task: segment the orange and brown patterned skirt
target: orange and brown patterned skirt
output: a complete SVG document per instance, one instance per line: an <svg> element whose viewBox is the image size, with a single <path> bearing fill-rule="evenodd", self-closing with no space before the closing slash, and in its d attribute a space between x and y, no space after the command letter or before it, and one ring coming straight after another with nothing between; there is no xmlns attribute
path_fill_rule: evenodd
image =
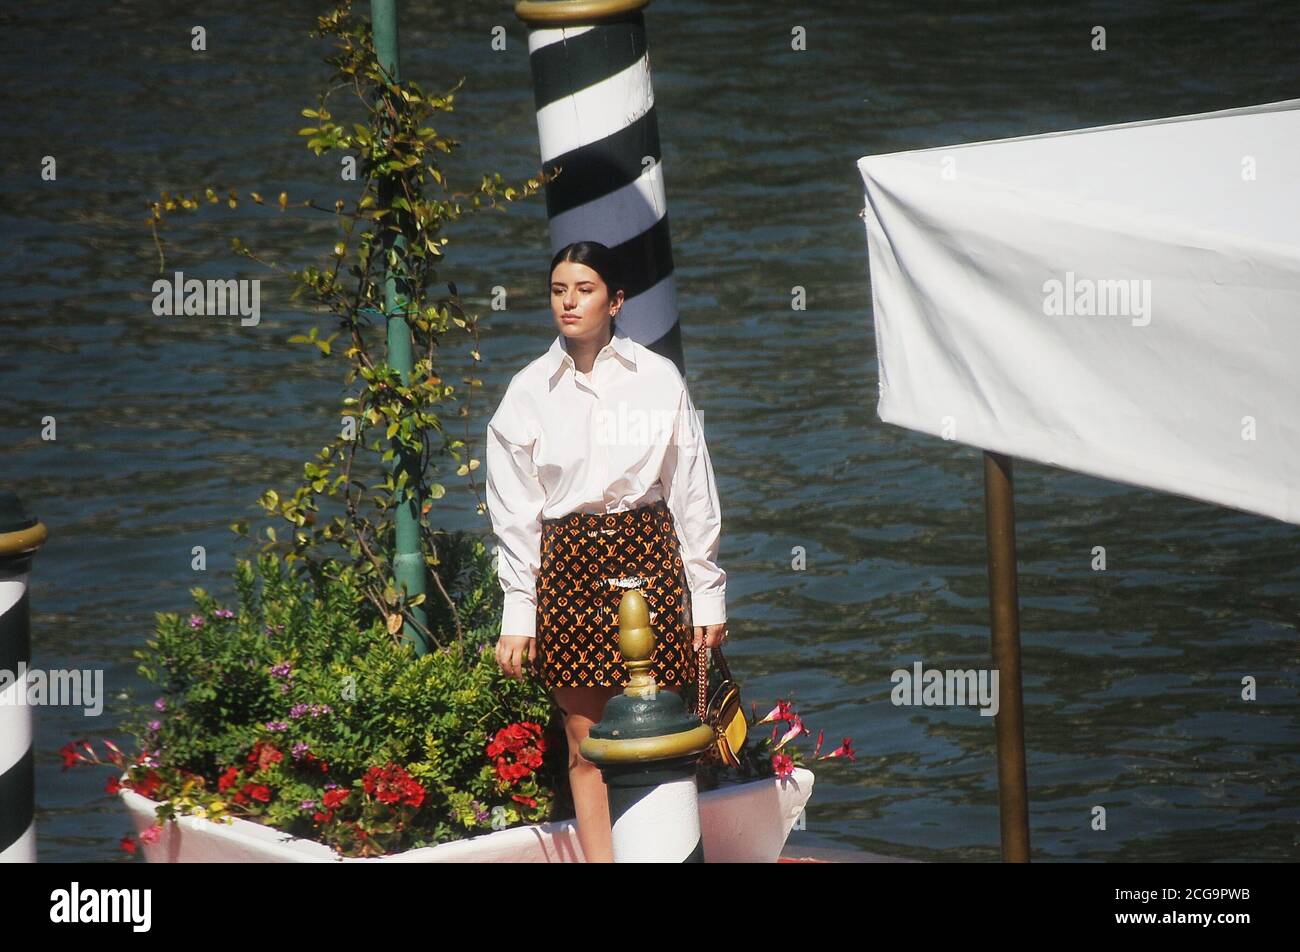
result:
<svg viewBox="0 0 1300 952"><path fill-rule="evenodd" d="M694 679L695 664L688 589L673 518L665 501L660 500L645 506L606 514L578 512L542 521L541 558L537 586L537 665L546 687L626 686L629 678L618 647L618 606L625 590L638 587L645 596L657 637L651 671L660 686L680 687Z"/></svg>

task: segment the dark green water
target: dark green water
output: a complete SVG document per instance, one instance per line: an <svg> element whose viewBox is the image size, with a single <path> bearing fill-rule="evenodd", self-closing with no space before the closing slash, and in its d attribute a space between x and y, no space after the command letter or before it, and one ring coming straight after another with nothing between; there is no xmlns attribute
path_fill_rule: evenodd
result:
<svg viewBox="0 0 1300 952"><path fill-rule="evenodd" d="M1248 105L1300 96L1299 30L1290 5L1004 4L821 3L654 2L647 12L689 377L706 426L725 513L722 563L730 575L731 663L752 702L791 696L811 727L854 739L857 763L823 765L799 844L853 846L922 859L983 860L999 855L992 720L969 708L897 708L888 699L895 667L979 667L989 659L979 451L879 424L858 158L862 155ZM324 76L324 45L307 37L316 4L52 3L4 12L2 226L0 352L6 411L0 418L0 485L15 490L52 529L33 576L35 666L104 668L109 707L98 720L66 708L37 709L40 860L119 860L127 814L102 788L107 772L61 771L57 748L74 736L113 736L125 694L145 690L130 653L150 635L154 611L186 609L191 585L229 593L233 519L250 515L263 488L289 485L334 424L337 367L283 341L314 321L288 305L286 285L224 250L230 233L297 265L333 244L329 218L210 212L170 234L170 261L195 276L263 277L262 324L152 316L156 253L142 220L158 191L212 184L332 202L341 192L333 164L308 152L294 133ZM1033 853L1038 859L1291 860L1300 855L1299 529L1265 519L1022 462L1017 477L1027 734ZM403 74L433 89L468 79L445 130L467 143L451 167L463 187L493 169L517 181L536 169L538 150L524 32L508 4L405 4L402 13ZM493 405L510 375L554 337L540 289L549 255L543 202L537 199L472 221L453 235L447 275L483 314L493 285L513 289L510 310L490 313L484 343ZM467 488L447 495L441 522L488 529ZM191 546L208 547L207 577L189 570ZM789 51L791 26L807 27L808 52ZM40 181L41 156L58 157L58 182ZM208 28L208 53L188 48L195 23ZM1089 829L1092 806L1108 808L1108 831ZM1108 51L1088 48L1093 25L1107 27ZM809 310L790 311L792 286L807 288ZM57 443L38 437L44 415L58 419ZM1089 570L1094 545L1107 547L1108 571ZM490 50L495 24L508 29L510 50ZM1240 701L1240 680L1257 678L1258 701ZM806 570L790 569L794 547L807 550Z"/></svg>

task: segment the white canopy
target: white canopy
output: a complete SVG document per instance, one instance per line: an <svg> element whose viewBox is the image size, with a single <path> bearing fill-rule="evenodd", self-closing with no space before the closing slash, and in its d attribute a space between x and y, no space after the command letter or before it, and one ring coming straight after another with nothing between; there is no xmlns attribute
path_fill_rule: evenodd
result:
<svg viewBox="0 0 1300 952"><path fill-rule="evenodd" d="M881 420L997 452L1300 523L1300 99L1247 108L861 158L857 163L865 184L867 233L879 368Z"/></svg>

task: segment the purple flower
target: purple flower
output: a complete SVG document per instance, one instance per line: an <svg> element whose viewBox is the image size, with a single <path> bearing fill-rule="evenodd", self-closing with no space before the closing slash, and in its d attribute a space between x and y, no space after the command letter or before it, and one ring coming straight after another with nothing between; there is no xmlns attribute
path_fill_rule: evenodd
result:
<svg viewBox="0 0 1300 952"><path fill-rule="evenodd" d="M305 715L309 710L309 706L304 703L297 703L290 709L289 716L292 719L298 719Z"/></svg>
<svg viewBox="0 0 1300 952"><path fill-rule="evenodd" d="M288 726L287 723L280 721L267 721L265 727L266 725L267 730L274 732L281 732L287 730Z"/></svg>
<svg viewBox="0 0 1300 952"><path fill-rule="evenodd" d="M304 742L296 742L291 749L292 757L295 759L300 759L309 751L309 745Z"/></svg>
<svg viewBox="0 0 1300 952"><path fill-rule="evenodd" d="M191 615L188 620L188 623L191 628L201 628L205 623L204 619L198 615Z"/></svg>
<svg viewBox="0 0 1300 952"><path fill-rule="evenodd" d="M307 811L315 810L315 801L311 799L306 799L301 802L300 809Z"/></svg>
<svg viewBox="0 0 1300 952"><path fill-rule="evenodd" d="M215 616L225 619L234 618L236 613L226 608L221 608L214 612Z"/></svg>
<svg viewBox="0 0 1300 952"><path fill-rule="evenodd" d="M154 701L154 707L159 711L166 711L166 703L164 698L160 697Z"/></svg>
<svg viewBox="0 0 1300 952"><path fill-rule="evenodd" d="M332 713L332 708L328 705L320 704L322 705L313 704L311 707L311 713L313 717L319 716L326 713Z"/></svg>
<svg viewBox="0 0 1300 952"><path fill-rule="evenodd" d="M275 665L270 668L270 673L277 677L288 678L292 678L291 664L286 661Z"/></svg>
<svg viewBox="0 0 1300 952"><path fill-rule="evenodd" d="M161 729L161 722L158 720L151 720L148 724L149 730L155 732Z"/></svg>
<svg viewBox="0 0 1300 952"><path fill-rule="evenodd" d="M338 788L338 784L334 782L329 782L324 785L324 789L327 790Z"/></svg>

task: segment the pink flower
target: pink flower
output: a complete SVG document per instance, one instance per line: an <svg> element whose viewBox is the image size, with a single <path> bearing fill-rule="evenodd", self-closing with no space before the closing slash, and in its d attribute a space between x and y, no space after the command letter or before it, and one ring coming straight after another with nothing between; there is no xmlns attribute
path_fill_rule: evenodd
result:
<svg viewBox="0 0 1300 952"><path fill-rule="evenodd" d="M777 705L763 718L755 722L754 727L765 723L779 721L787 721L797 716L792 710L790 702L786 700L778 700Z"/></svg>
<svg viewBox="0 0 1300 952"><path fill-rule="evenodd" d="M773 755L772 762L773 768L775 773L778 778L787 778L793 773L794 765L793 760L786 755L777 753Z"/></svg>
<svg viewBox="0 0 1300 952"><path fill-rule="evenodd" d="M773 750L779 750L788 742L804 733L810 733L804 726L800 717L797 714L792 716L792 725L774 746Z"/></svg>
<svg viewBox="0 0 1300 952"><path fill-rule="evenodd" d="M145 843L152 844L156 843L159 839L162 833L162 826L154 825L140 833L140 840Z"/></svg>
<svg viewBox="0 0 1300 952"><path fill-rule="evenodd" d="M191 628L200 628L205 624L204 619L198 615L191 615L189 618L188 623Z"/></svg>
<svg viewBox="0 0 1300 952"><path fill-rule="evenodd" d="M819 760L840 757L848 757L851 761L855 761L855 753L851 746L851 738L846 737L842 739L842 745L830 753L818 758Z"/></svg>

